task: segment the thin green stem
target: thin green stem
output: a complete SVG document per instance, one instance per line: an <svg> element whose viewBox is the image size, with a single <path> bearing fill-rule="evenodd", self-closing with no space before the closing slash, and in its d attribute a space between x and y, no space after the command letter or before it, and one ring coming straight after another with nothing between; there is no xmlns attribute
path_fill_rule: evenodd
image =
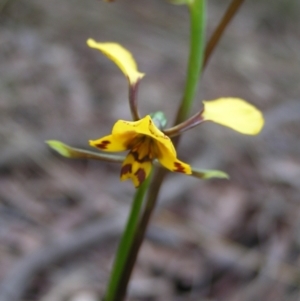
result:
<svg viewBox="0 0 300 301"><path fill-rule="evenodd" d="M124 272L120 281L120 285L118 288L118 294L119 298L118 301L122 301L125 299L126 295L127 288L133 268L137 259L138 253L144 238L146 230L155 207L158 197L161 186L166 175L168 171L162 168L159 168L154 175L153 180L149 188L149 190L146 205L135 235L134 240L129 253L128 259L129 259L126 263L124 267Z"/></svg>
<svg viewBox="0 0 300 301"><path fill-rule="evenodd" d="M201 71L204 53L205 28L206 20L206 0L194 0L189 4L190 16L190 50L188 64L187 77L183 97L177 115L175 124L180 123L187 119L191 109L197 90L198 86L199 78Z"/></svg>
<svg viewBox="0 0 300 301"><path fill-rule="evenodd" d="M137 190L131 207L131 211L128 218L126 227L121 239L116 255L113 267L104 300L107 301L120 301L118 294L119 288L118 290L119 283L121 276L124 271L125 264L130 256L129 251L133 242L134 236L136 232L137 225L140 217L140 213L145 195L147 191L150 182L151 176L151 174L142 184Z"/></svg>
<svg viewBox="0 0 300 301"><path fill-rule="evenodd" d="M212 54L223 34L226 28L232 19L235 15L242 4L243 4L244 0L233 0L228 7L218 25L210 38L206 46L204 54L204 59L203 63L202 70L203 71L207 64ZM202 122L201 118L197 117L201 115L201 111L188 119L183 119L179 122L179 118L173 127L164 130L164 132L167 136L172 137L180 135L181 133L192 128L196 126ZM175 138L177 139L173 139L175 146L179 141L179 137Z"/></svg>

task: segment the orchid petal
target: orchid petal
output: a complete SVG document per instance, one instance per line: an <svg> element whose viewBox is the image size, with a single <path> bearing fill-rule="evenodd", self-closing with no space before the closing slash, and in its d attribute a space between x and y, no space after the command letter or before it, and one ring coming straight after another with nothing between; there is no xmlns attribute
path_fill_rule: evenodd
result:
<svg viewBox="0 0 300 301"><path fill-rule="evenodd" d="M176 158L176 153L175 155L170 152L169 149L162 144L157 144L157 158L161 165L173 172L180 172L188 175L192 173L190 165L187 164L181 161Z"/></svg>
<svg viewBox="0 0 300 301"><path fill-rule="evenodd" d="M221 98L216 100L210 101L203 101L204 105L204 110L202 116L205 120L212 121L231 128L234 130L244 134L253 135L258 134L261 130L264 124L264 119L262 113L255 107L242 99L236 98Z"/></svg>
<svg viewBox="0 0 300 301"><path fill-rule="evenodd" d="M125 133L129 134L130 132L132 136L144 135L152 138L156 143L163 144L169 151L174 156L176 156L176 151L170 138L167 136L157 128L149 115L148 115L140 120L132 122L121 120L118 121L113 128L112 134L117 136Z"/></svg>
<svg viewBox="0 0 300 301"><path fill-rule="evenodd" d="M145 74L138 71L137 65L132 55L129 51L119 44L115 43L108 42L104 43L99 43L92 39L88 39L87 42L88 46L99 50L107 57L115 63L121 70L128 79L131 85L135 85Z"/></svg>
<svg viewBox="0 0 300 301"><path fill-rule="evenodd" d="M117 136L117 137L113 135L109 135L98 139L96 140L90 140L89 142L90 146L91 146L95 147L103 151L113 152L117 152L124 151L128 149L127 143L131 140L129 136L125 134Z"/></svg>
<svg viewBox="0 0 300 301"><path fill-rule="evenodd" d="M144 161L140 161L136 160L136 156L134 153L130 152L127 156L122 165L120 176L122 182L123 181L129 179L131 179L135 187L138 188L145 180L149 175L151 171L152 167L152 161L150 160Z"/></svg>

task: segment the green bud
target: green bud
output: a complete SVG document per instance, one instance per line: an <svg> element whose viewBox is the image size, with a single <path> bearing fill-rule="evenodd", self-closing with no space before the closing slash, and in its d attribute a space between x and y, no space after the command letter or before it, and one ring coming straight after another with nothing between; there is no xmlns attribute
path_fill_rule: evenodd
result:
<svg viewBox="0 0 300 301"><path fill-rule="evenodd" d="M165 114L161 111L157 111L159 112L152 113L150 114L151 118L153 121L155 125L158 129L162 130L166 127L167 123L167 120Z"/></svg>

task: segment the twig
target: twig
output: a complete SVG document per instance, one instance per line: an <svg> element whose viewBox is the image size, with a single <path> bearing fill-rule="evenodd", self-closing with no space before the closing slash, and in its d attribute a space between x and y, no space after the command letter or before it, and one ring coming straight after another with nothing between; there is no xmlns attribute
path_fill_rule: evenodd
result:
<svg viewBox="0 0 300 301"><path fill-rule="evenodd" d="M241 5L244 1L245 0L232 0L221 21L215 30L213 34L209 40L205 50L204 60L203 65L203 70L207 64L210 57L215 48L223 34L224 31L234 16Z"/></svg>
<svg viewBox="0 0 300 301"><path fill-rule="evenodd" d="M89 247L102 243L109 238L119 236L124 226L126 215L119 214L114 218L107 218L86 227L70 236L60 240L55 243L29 255L21 259L3 281L0 286L0 301L15 301L20 300L22 296L36 274L49 266L77 253L81 252Z"/></svg>

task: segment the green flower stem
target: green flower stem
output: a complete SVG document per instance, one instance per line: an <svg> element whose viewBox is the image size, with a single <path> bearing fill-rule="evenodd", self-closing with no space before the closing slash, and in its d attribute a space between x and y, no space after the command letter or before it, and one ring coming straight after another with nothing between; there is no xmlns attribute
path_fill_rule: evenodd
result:
<svg viewBox="0 0 300 301"><path fill-rule="evenodd" d="M199 79L201 72L202 65L204 53L205 34L206 16L206 0L195 0L189 2L190 18L190 51L188 65L186 84L185 86L184 93L181 104L178 111L175 124L179 124L187 119L191 109L197 90Z"/></svg>
<svg viewBox="0 0 300 301"><path fill-rule="evenodd" d="M184 94L181 105L178 112L175 125L183 121L188 117L197 89L200 73L203 58L204 46L204 32L206 16L205 5L205 0L194 0L189 3L191 26L191 35L190 52L188 65L187 78ZM125 264L122 275L119 282L118 291L118 299L114 299L114 301L122 301L125 299L127 287L140 247L142 243L151 217L155 207L161 186L167 172L166 170L160 168L156 172L150 187L144 212L137 228L137 231L130 249L128 259Z"/></svg>
<svg viewBox="0 0 300 301"><path fill-rule="evenodd" d="M139 223L135 237L130 249L128 259L125 264L122 275L122 277L120 280L118 290L118 298L114 301L121 301L125 300L127 288L133 268L137 258L139 250L143 241L148 225L156 204L161 186L165 177L168 172L166 169L160 168L154 173L153 180L149 188L145 209Z"/></svg>
<svg viewBox="0 0 300 301"><path fill-rule="evenodd" d="M151 174L149 176L136 191L132 206L131 207L131 211L128 218L126 227L121 238L117 252L112 270L107 288L106 294L104 300L107 301L120 301L119 294L119 282L122 274L124 270L125 264L128 260L130 256L129 251L132 245L134 236L136 232L138 222L140 217L140 213L145 195L147 191L150 181L152 177Z"/></svg>
<svg viewBox="0 0 300 301"><path fill-rule="evenodd" d="M214 50L222 36L226 28L232 19L235 15L242 4L243 4L244 0L232 0L220 22L213 33L208 42L205 48L204 55L202 70L203 71L207 64ZM188 130L191 128L196 126L202 122L201 117L202 111L186 120L187 116L183 119L184 112L179 112L175 125L171 128L164 130L164 133L170 137L180 135L184 131ZM178 138L174 140L175 144L178 143ZM188 98L188 94L186 94L184 100ZM188 85L186 85L186 91L188 91ZM185 107L185 104L180 105Z"/></svg>

